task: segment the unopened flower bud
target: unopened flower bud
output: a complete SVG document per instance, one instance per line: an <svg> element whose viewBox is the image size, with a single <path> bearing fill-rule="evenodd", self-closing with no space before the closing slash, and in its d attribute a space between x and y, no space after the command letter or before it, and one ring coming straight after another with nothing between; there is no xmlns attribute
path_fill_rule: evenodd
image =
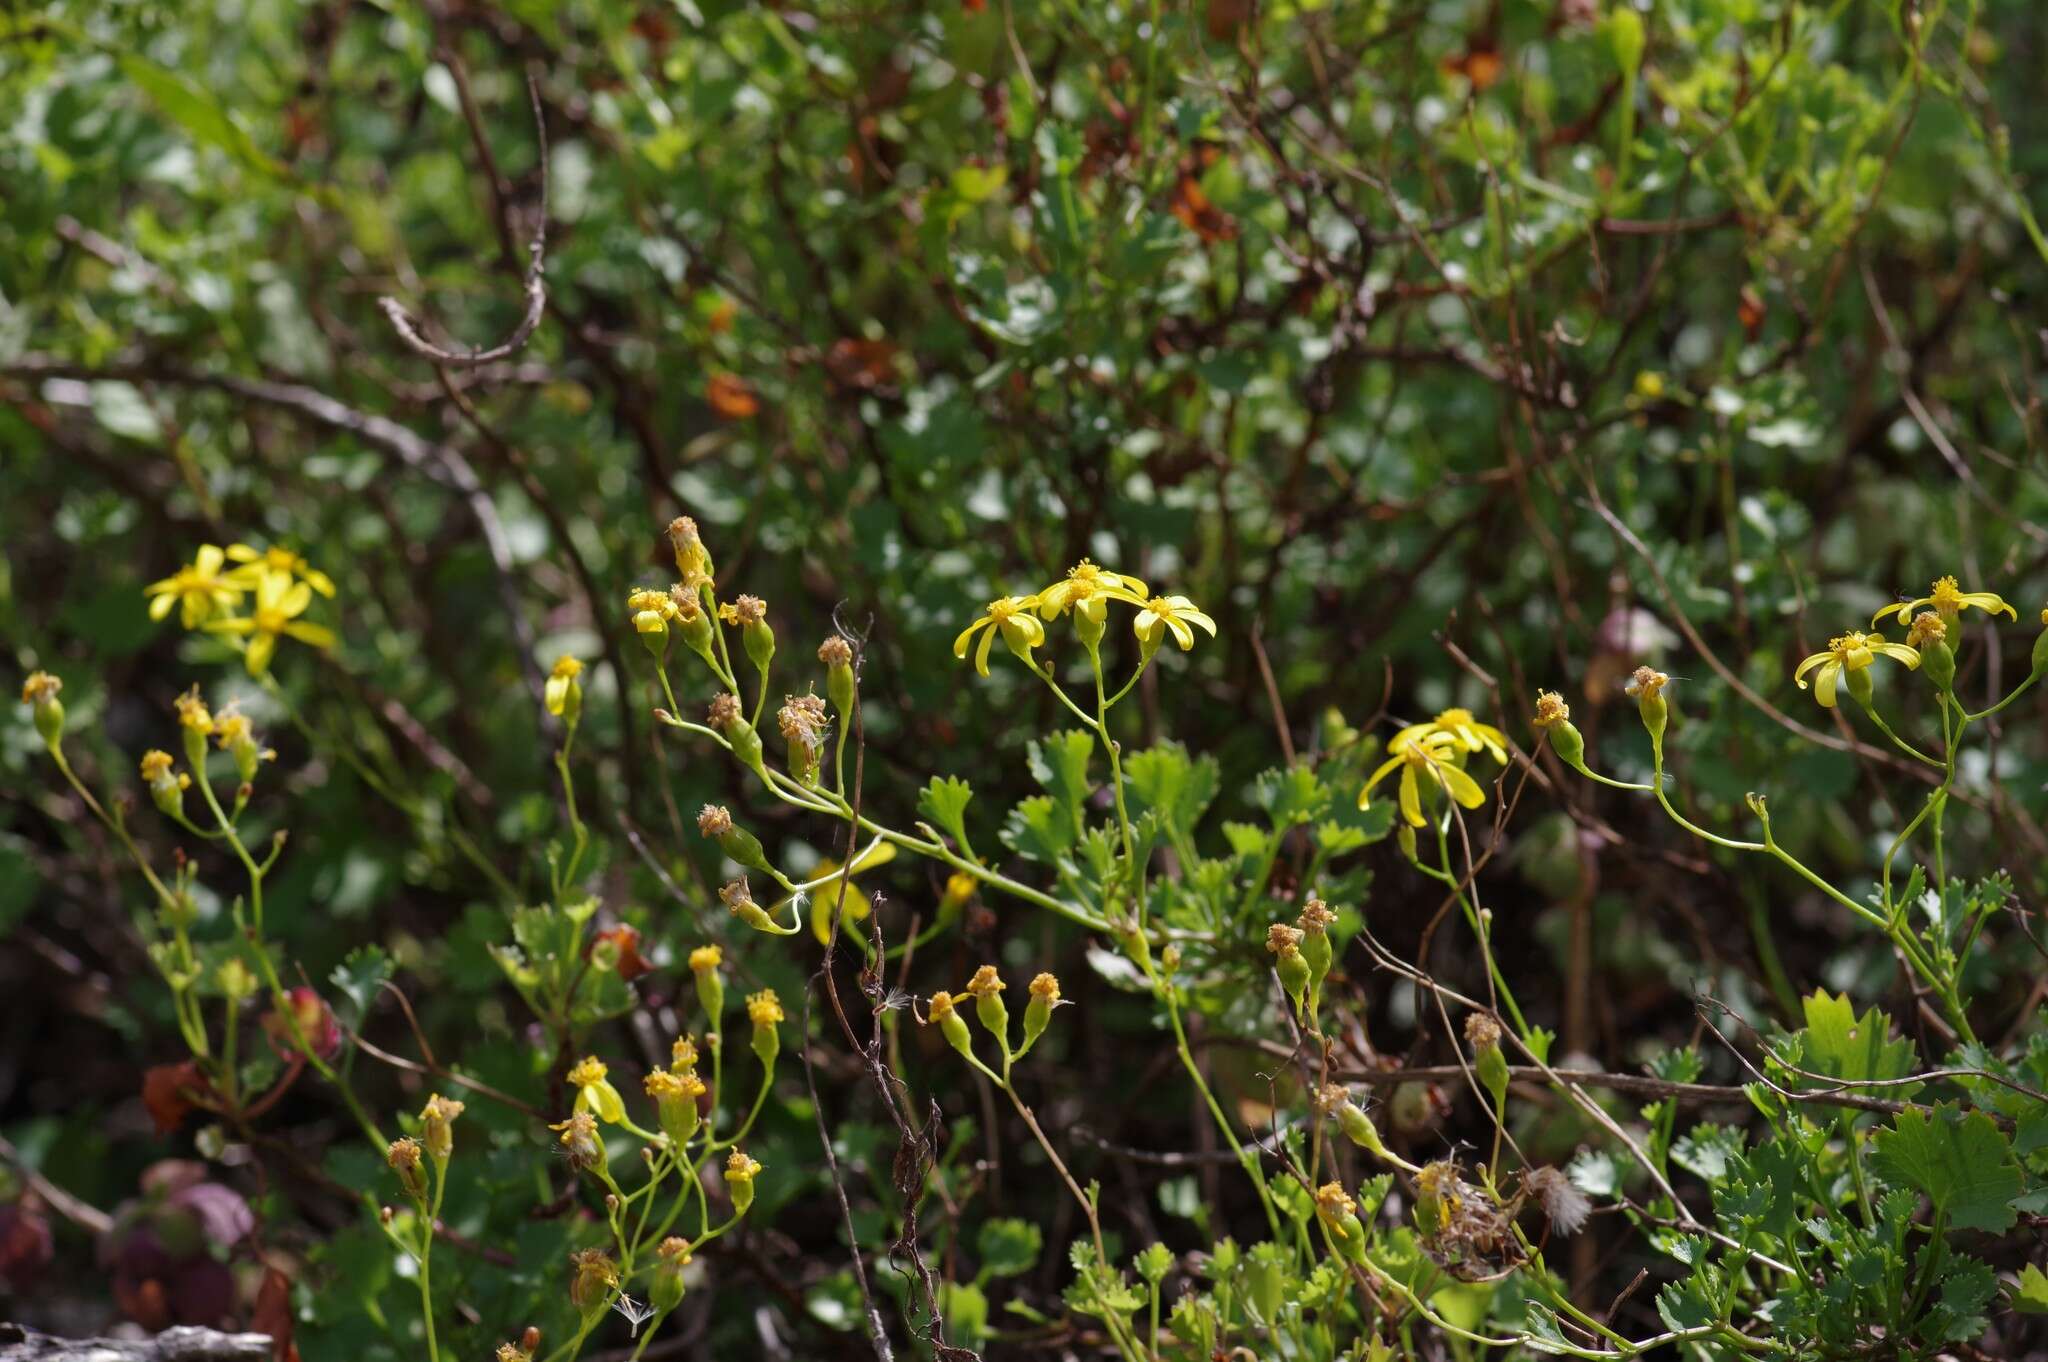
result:
<svg viewBox="0 0 2048 1362"><path fill-rule="evenodd" d="M1660 747L1668 720L1668 703L1661 693L1670 680L1669 675L1646 666L1636 668L1625 688L1626 693L1637 700L1640 716L1655 745ZM1864 679L1867 687L1869 679L1866 675Z"/></svg>
<svg viewBox="0 0 2048 1362"><path fill-rule="evenodd" d="M725 993L721 969L722 951L716 944L694 948L687 959L694 978L699 1000L715 1030L723 1011Z"/></svg>
<svg viewBox="0 0 2048 1362"><path fill-rule="evenodd" d="M780 1048L779 1023L785 1020L785 1012L774 989L763 989L747 997L746 1008L752 1027L751 1048L765 1067L772 1068Z"/></svg>
<svg viewBox="0 0 2048 1362"><path fill-rule="evenodd" d="M47 672L34 671L25 679L22 690L22 703L30 708L34 728L47 747L54 750L61 741L65 725L65 709L58 696L62 688L61 678Z"/></svg>
<svg viewBox="0 0 2048 1362"><path fill-rule="evenodd" d="M818 649L818 659L827 669L826 683L828 696L843 725L849 722L855 699L856 684L852 664L853 650L845 637L835 634L826 639Z"/></svg>
<svg viewBox="0 0 2048 1362"><path fill-rule="evenodd" d="M544 686L544 706L548 712L562 718L567 724L574 725L580 716L584 693L579 677L584 669L581 660L564 653L556 659Z"/></svg>
<svg viewBox="0 0 2048 1362"><path fill-rule="evenodd" d="M738 1149L734 1149L729 1156L725 1170L726 1181L736 1214L745 1214L753 1202L755 1192L754 1179L762 1170L762 1165Z"/></svg>
<svg viewBox="0 0 2048 1362"><path fill-rule="evenodd" d="M691 1246L687 1240L671 1235L662 1241L656 1251L657 1262L649 1288L649 1302L658 1312L672 1311L681 1301L685 1293L684 1270L692 1261Z"/></svg>
<svg viewBox="0 0 2048 1362"><path fill-rule="evenodd" d="M985 964L979 967L964 990L975 999L977 1018L997 1041L1000 1048L1007 1052L1009 1048L1007 1007L1001 996L1006 986L1002 981L995 966Z"/></svg>
<svg viewBox="0 0 2048 1362"><path fill-rule="evenodd" d="M587 1249L570 1254L571 1271L570 1300L587 1321L603 1312L610 1303L612 1293L619 1284L618 1270L612 1259L601 1250Z"/></svg>
<svg viewBox="0 0 2048 1362"><path fill-rule="evenodd" d="M971 1035L965 1021L958 1013L954 996L945 990L932 995L927 1008L927 1024L937 1024L948 1043L964 1057L972 1058L972 1044Z"/></svg>
<svg viewBox="0 0 2048 1362"><path fill-rule="evenodd" d="M423 1144L428 1154L438 1162L445 1162L451 1157L453 1148L452 1125L465 1109L465 1103L433 1094L428 1100L420 1115Z"/></svg>

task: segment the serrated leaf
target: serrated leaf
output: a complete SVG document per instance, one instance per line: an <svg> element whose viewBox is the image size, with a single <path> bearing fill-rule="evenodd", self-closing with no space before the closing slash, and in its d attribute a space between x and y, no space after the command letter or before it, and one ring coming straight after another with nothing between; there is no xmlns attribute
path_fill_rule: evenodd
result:
<svg viewBox="0 0 2048 1362"><path fill-rule="evenodd" d="M1333 794L1306 762L1286 769L1269 769L1255 778L1251 791L1254 804L1266 812L1275 829L1283 830L1314 821L1327 812Z"/></svg>
<svg viewBox="0 0 2048 1362"><path fill-rule="evenodd" d="M1132 754L1122 763L1127 780L1141 807L1157 810L1170 829L1184 837L1190 836L1221 787L1220 765L1212 755L1191 760L1185 748L1169 741Z"/></svg>
<svg viewBox="0 0 2048 1362"><path fill-rule="evenodd" d="M2012 1306L2017 1311L2030 1314L2048 1314L2048 1275L2035 1265L2029 1264L2022 1269L2012 1291Z"/></svg>
<svg viewBox="0 0 2048 1362"><path fill-rule="evenodd" d="M1745 1147L1745 1137L1740 1130L1709 1123L1702 1123L1674 1142L1670 1156L1678 1165L1711 1184L1718 1182L1726 1175L1732 1158L1742 1153Z"/></svg>
<svg viewBox="0 0 2048 1362"><path fill-rule="evenodd" d="M1255 858L1264 856L1275 835L1270 830L1256 825L1227 820L1222 826L1222 830L1235 856Z"/></svg>
<svg viewBox="0 0 2048 1362"><path fill-rule="evenodd" d="M1927 1313L1922 1332L1925 1337L1936 1342L1961 1342L1977 1338L1984 1333L1988 1323L1985 1311L1997 1293L1997 1279L1989 1265L1973 1258L1959 1255L1949 1260L1943 1270L1939 1296Z"/></svg>
<svg viewBox="0 0 2048 1362"><path fill-rule="evenodd" d="M1163 1243L1155 1242L1134 1256L1133 1265L1140 1277L1149 1283L1156 1285L1163 1280L1173 1265L1174 1255Z"/></svg>
<svg viewBox="0 0 2048 1362"><path fill-rule="evenodd" d="M1088 777L1088 766L1095 747L1095 738L1083 730L1066 730L1026 744L1030 773L1051 798L1055 806L1071 821L1075 838L1080 836L1086 801L1094 788Z"/></svg>
<svg viewBox="0 0 2048 1362"><path fill-rule="evenodd" d="M1036 1265L1042 1251L1042 1232L1035 1223L1019 1218L996 1218L984 1222L977 1233L976 1246L983 1272L996 1277L1016 1276L1029 1271Z"/></svg>
<svg viewBox="0 0 2048 1362"><path fill-rule="evenodd" d="M1876 1164L1883 1177L1920 1189L1948 1219L1952 1228L2002 1232L2014 1226L2018 1216L2011 1203L2023 1191L2023 1180L2007 1140L1990 1117L1981 1112L1964 1113L1950 1103L1926 1112L1911 1110L1898 1114L1893 1127L1876 1131Z"/></svg>
<svg viewBox="0 0 2048 1362"><path fill-rule="evenodd" d="M1838 997L1820 990L1802 1000L1805 1022L1801 1067L1846 1082L1899 1079L1913 1072L1917 1064L1917 1052L1911 1040L1890 1038L1891 1018L1874 1006L1858 1017L1846 994ZM1909 1098L1922 1085L1904 1083L1888 1090L1888 1095Z"/></svg>
<svg viewBox="0 0 2048 1362"><path fill-rule="evenodd" d="M918 794L917 807L924 819L944 831L962 846L967 845L964 823L964 814L973 794L971 786L959 777L934 777Z"/></svg>
<svg viewBox="0 0 2048 1362"><path fill-rule="evenodd" d="M1056 808L1051 796L1038 795L1023 799L1011 810L999 834L1004 844L1019 855L1046 863L1057 863L1063 854L1074 846L1078 834L1066 815Z"/></svg>

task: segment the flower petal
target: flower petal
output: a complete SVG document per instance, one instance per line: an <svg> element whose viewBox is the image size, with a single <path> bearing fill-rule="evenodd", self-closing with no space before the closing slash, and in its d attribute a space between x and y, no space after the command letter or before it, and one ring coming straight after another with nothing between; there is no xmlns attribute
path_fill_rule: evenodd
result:
<svg viewBox="0 0 2048 1362"><path fill-rule="evenodd" d="M1831 652L1821 652L1808 656L1799 663L1794 672L1794 677L1801 687L1805 688L1806 684L1802 679L1806 672L1829 661L1835 655Z"/></svg>
<svg viewBox="0 0 2048 1362"><path fill-rule="evenodd" d="M318 648L330 648L335 644L336 637L333 631L325 627L301 621L293 621L286 624L285 633L298 640Z"/></svg>
<svg viewBox="0 0 2048 1362"><path fill-rule="evenodd" d="M1436 765L1433 769L1437 777L1454 799L1468 809L1479 808L1485 801L1484 791L1468 773L1457 767L1446 763Z"/></svg>
<svg viewBox="0 0 2048 1362"><path fill-rule="evenodd" d="M249 644L245 660L248 671L253 675L260 675L266 671L274 651L277 635L269 633L257 633Z"/></svg>
<svg viewBox="0 0 2048 1362"><path fill-rule="evenodd" d="M989 677L988 660L992 644L998 631L992 626L982 636L975 654L975 665L979 674L984 678Z"/></svg>
<svg viewBox="0 0 2048 1362"><path fill-rule="evenodd" d="M984 617L971 624L957 636L953 644L953 651L956 659L966 659L971 642L976 632L993 624L990 619Z"/></svg>
<svg viewBox="0 0 2048 1362"><path fill-rule="evenodd" d="M1881 644L1874 645L1876 651L1901 662L1910 669L1917 669L1920 662L1920 653L1915 649L1907 644L1886 642Z"/></svg>
<svg viewBox="0 0 2048 1362"><path fill-rule="evenodd" d="M1838 681L1843 669L1840 662L1831 659L1824 663L1816 676L1813 688L1817 700L1823 707L1832 708L1836 707L1836 690Z"/></svg>
<svg viewBox="0 0 2048 1362"><path fill-rule="evenodd" d="M1417 779L1414 766L1404 762L1398 795L1400 810L1409 823L1416 827L1426 826L1427 821L1421 812Z"/></svg>
<svg viewBox="0 0 2048 1362"><path fill-rule="evenodd" d="M156 592L149 603L149 615L151 619L160 621L168 615L178 599L175 594L167 592Z"/></svg>

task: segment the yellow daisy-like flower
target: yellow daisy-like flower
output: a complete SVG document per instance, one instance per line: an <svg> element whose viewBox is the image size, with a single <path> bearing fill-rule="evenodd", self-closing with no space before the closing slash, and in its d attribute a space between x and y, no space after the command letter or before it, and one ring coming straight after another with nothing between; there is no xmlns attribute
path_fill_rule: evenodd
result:
<svg viewBox="0 0 2048 1362"><path fill-rule="evenodd" d="M565 653L556 660L544 685L544 705L550 714L562 716L568 706L572 690L580 686L578 679L584 668L580 660Z"/></svg>
<svg viewBox="0 0 2048 1362"><path fill-rule="evenodd" d="M1872 625L1894 614L1902 622L1908 621L1916 610L1931 605L1944 622L1953 622L1964 608L1973 607L1995 614L2001 611L2016 620L2016 609L1993 592L1963 592L1953 575L1942 577L1932 584L1929 596L1884 607L1873 616Z"/></svg>
<svg viewBox="0 0 2048 1362"><path fill-rule="evenodd" d="M1806 672L1817 669L1812 685L1816 698L1823 707L1835 708L1837 687L1847 675L1853 693L1856 686L1855 675L1870 667L1878 655L1888 656L1903 663L1910 669L1917 669L1921 660L1918 651L1908 645L1888 642L1881 635L1853 632L1831 639L1828 650L1808 656L1798 664L1794 674L1796 683L1803 689L1807 687Z"/></svg>
<svg viewBox="0 0 2048 1362"><path fill-rule="evenodd" d="M1074 608L1101 610L1100 602L1115 599L1143 607L1150 596L1145 583L1132 576L1103 569L1087 558L1070 569L1065 579L1037 593L1039 614L1048 621Z"/></svg>
<svg viewBox="0 0 2048 1362"><path fill-rule="evenodd" d="M255 604L248 615L208 621L207 631L246 639L245 663L252 676L266 672L280 637L288 636L315 647L328 648L336 641L332 630L299 619L311 603L313 589L306 581L295 581L284 573L267 572L255 583Z"/></svg>
<svg viewBox="0 0 2048 1362"><path fill-rule="evenodd" d="M242 565L229 574L231 580L248 589L255 589L265 574L278 573L301 580L313 590L330 599L336 595L335 585L328 575L312 566L303 556L281 546L273 546L260 550L246 544L236 543L225 549L226 557Z"/></svg>
<svg viewBox="0 0 2048 1362"><path fill-rule="evenodd" d="M1000 633L1012 652L1029 665L1033 665L1031 651L1045 641L1043 624L1031 613L1039 604L1037 596L1006 596L990 602L984 615L961 632L954 641L953 650L956 658L964 659L977 633L981 634L980 644L975 650L974 662L979 675L988 676L988 658L994 638Z"/></svg>
<svg viewBox="0 0 2048 1362"><path fill-rule="evenodd" d="M1164 633L1170 632L1183 651L1191 650L1194 642L1193 626L1203 629L1213 638L1217 632L1215 621L1185 596L1150 597L1134 620L1134 632L1147 653L1157 647Z"/></svg>
<svg viewBox="0 0 2048 1362"><path fill-rule="evenodd" d="M568 1071L566 1077L569 1084L578 1090L572 1110L576 1112L590 1112L603 1121L616 1124L625 1120L623 1098L609 1081L607 1066L594 1057L586 1057Z"/></svg>
<svg viewBox="0 0 2048 1362"><path fill-rule="evenodd" d="M1423 827L1428 824L1421 807L1420 779L1427 776L1465 808L1477 808L1484 803L1484 792L1477 782L1453 762L1461 744L1453 734L1431 731L1419 736L1398 735L1390 745L1390 757L1371 774L1359 796L1359 808L1369 808L1372 790L1390 774L1399 769L1398 803L1402 814L1412 826Z"/></svg>
<svg viewBox="0 0 2048 1362"><path fill-rule="evenodd" d="M1432 734L1449 735L1465 752L1476 753L1485 750L1497 763L1506 764L1505 734L1496 727L1477 721L1471 711L1463 708L1451 708L1440 713L1427 723L1411 725L1400 730L1390 744L1390 751L1399 746L1404 739L1420 738Z"/></svg>
<svg viewBox="0 0 2048 1362"><path fill-rule="evenodd" d="M787 1019L778 996L773 989L765 989L748 996L746 1000L746 1008L751 1022L757 1026L779 1023Z"/></svg>
<svg viewBox="0 0 2048 1362"><path fill-rule="evenodd" d="M153 583L144 589L150 598L149 614L153 620L163 620L175 604L181 608L181 624L186 629L197 628L215 615L237 605L244 595L244 585L238 580L239 571L223 572L227 555L218 545L206 544L197 549L193 563L182 567L172 576Z"/></svg>

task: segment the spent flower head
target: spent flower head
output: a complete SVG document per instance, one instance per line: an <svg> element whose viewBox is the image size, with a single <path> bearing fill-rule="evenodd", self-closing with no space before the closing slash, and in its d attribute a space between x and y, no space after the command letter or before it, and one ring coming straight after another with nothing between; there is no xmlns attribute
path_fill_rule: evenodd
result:
<svg viewBox="0 0 2048 1362"><path fill-rule="evenodd" d="M965 988L965 992L977 998L990 997L1004 991L1006 986L1000 978L996 966L989 964L984 964L978 968Z"/></svg>
<svg viewBox="0 0 2048 1362"><path fill-rule="evenodd" d="M1554 691L1540 691L1536 701L1533 723L1538 730L1548 730L1570 719L1570 708L1559 693Z"/></svg>
<svg viewBox="0 0 2048 1362"><path fill-rule="evenodd" d="M697 824L700 834L708 838L718 838L731 831L734 826L734 821L728 809L723 806L705 804L701 809L697 819Z"/></svg>

